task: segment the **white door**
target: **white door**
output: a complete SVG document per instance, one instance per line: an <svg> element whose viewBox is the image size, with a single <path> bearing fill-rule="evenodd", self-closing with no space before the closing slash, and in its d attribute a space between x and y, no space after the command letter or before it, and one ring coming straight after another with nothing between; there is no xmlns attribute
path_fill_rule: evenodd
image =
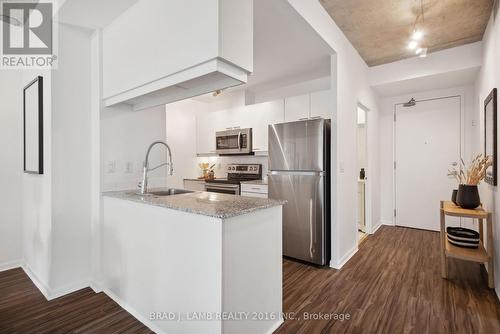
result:
<svg viewBox="0 0 500 334"><path fill-rule="evenodd" d="M460 163L460 97L452 97L435 100L419 102L414 107L406 107L399 105L396 108L395 137L395 157L396 167L395 172L396 212L395 225L430 230L439 231L439 206L440 200L447 200L451 198L452 189L457 188L456 182L447 176L447 172L454 163Z"/></svg>

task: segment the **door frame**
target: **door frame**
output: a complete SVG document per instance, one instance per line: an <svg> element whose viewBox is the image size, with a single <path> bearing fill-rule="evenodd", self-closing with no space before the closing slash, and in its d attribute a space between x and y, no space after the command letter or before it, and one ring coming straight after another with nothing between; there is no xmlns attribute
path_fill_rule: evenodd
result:
<svg viewBox="0 0 500 334"><path fill-rule="evenodd" d="M423 102L447 99L452 98L459 98L459 146L460 158L462 159L464 155L465 139L465 96L465 92L460 92L460 93L448 95L444 95L432 97L415 99L415 103ZM409 101L407 99L403 102L394 103L393 110L393 195L393 215L392 217L394 226L398 226L397 221L397 179L396 172L397 168L396 145L396 125L397 117L396 112L398 106L401 106L405 103Z"/></svg>
<svg viewBox="0 0 500 334"><path fill-rule="evenodd" d="M365 130L366 134L365 138L366 156L366 170L369 174L365 181L365 234L373 234L374 232L372 228L372 202L371 181L374 175L370 173L371 169L370 168L370 152L373 151L369 145L370 141L368 140L370 131L369 121L370 109L360 102L358 102L355 111L357 116L358 108L364 110L365 114ZM356 240L359 245L358 234L358 225L356 219L355 223L356 227ZM359 202L359 198L356 194L356 218L358 214L358 209L357 205ZM357 120L356 116L356 132L358 128ZM358 149L357 140L356 142L356 154ZM356 190L359 184L356 181ZM356 192L357 195L357 189Z"/></svg>

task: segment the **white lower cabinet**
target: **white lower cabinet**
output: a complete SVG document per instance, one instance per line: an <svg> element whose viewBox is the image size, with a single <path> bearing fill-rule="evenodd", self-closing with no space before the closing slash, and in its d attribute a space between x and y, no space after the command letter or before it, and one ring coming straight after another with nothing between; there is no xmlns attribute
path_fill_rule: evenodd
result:
<svg viewBox="0 0 500 334"><path fill-rule="evenodd" d="M265 184L241 183L241 196L254 197L267 198L268 196L268 186L269 185Z"/></svg>

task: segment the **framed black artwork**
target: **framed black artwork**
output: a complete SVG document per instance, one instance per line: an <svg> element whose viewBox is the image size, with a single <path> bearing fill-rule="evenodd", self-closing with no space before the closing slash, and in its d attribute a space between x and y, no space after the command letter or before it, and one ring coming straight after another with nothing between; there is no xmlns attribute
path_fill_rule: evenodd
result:
<svg viewBox="0 0 500 334"><path fill-rule="evenodd" d="M484 156L491 156L493 160L493 164L486 170L486 174L485 181L493 186L497 186L497 90L498 89L494 88L485 100L484 103L484 148Z"/></svg>
<svg viewBox="0 0 500 334"><path fill-rule="evenodd" d="M43 120L43 77L39 76L23 88L23 127L24 149L24 172L34 174L43 174Z"/></svg>

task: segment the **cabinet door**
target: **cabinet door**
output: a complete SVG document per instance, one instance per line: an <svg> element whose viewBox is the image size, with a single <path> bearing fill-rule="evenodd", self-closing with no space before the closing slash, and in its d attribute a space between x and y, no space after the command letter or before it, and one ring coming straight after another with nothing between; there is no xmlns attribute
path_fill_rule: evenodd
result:
<svg viewBox="0 0 500 334"><path fill-rule="evenodd" d="M319 91L311 93L311 102L310 117L321 117L327 119L331 119L333 114L334 109L334 105L333 92L330 90L325 90L323 91Z"/></svg>
<svg viewBox="0 0 500 334"><path fill-rule="evenodd" d="M271 124L280 123L284 121L284 117L283 100L278 100L274 101L253 105L251 109L253 124L253 151L268 151L268 126Z"/></svg>
<svg viewBox="0 0 500 334"><path fill-rule="evenodd" d="M206 114L201 114L197 116L196 121L196 136L197 150L197 154L202 154L215 153L215 142L216 122L215 113L211 112L207 112Z"/></svg>
<svg viewBox="0 0 500 334"><path fill-rule="evenodd" d="M310 94L306 94L304 95L294 96L285 98L285 122L296 121L296 120L308 118L310 113Z"/></svg>
<svg viewBox="0 0 500 334"><path fill-rule="evenodd" d="M241 195L241 196L250 197L264 198L268 198L268 196L267 194L259 193L246 192L242 192Z"/></svg>

